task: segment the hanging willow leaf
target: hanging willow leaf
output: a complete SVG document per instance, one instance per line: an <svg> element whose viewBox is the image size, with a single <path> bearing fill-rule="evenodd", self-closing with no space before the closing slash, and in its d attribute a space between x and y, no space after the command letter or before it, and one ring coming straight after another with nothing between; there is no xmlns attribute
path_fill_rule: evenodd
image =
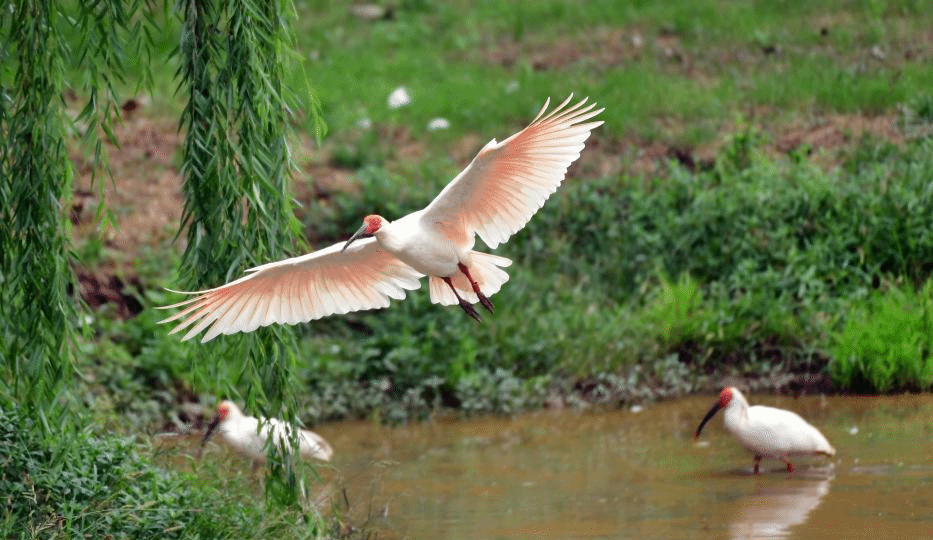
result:
<svg viewBox="0 0 933 540"><path fill-rule="evenodd" d="M299 239L300 227L291 204L291 173L294 169L288 143L290 100L297 101L283 82L285 72L298 58L283 53L294 49L290 23L295 11L289 0L181 0L177 10L183 22L178 54L179 92L189 100L181 115L180 128L186 132L181 169L184 176L185 204L181 223L187 242L179 273L181 283L191 291L227 282L250 267L285 257ZM230 395L243 390L247 408L263 409L277 417L296 419L294 388L297 344L293 327L277 326L192 349L192 366L206 385L213 384L218 394ZM269 486L294 486L293 470L271 459L273 474ZM220 361L224 370L239 373L241 380L217 384ZM295 497L296 491L270 488L270 493Z"/></svg>

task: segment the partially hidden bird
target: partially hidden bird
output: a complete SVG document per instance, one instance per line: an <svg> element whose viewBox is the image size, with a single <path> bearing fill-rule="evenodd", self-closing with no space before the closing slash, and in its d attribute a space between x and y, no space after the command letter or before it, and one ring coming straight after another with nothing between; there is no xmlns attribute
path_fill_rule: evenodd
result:
<svg viewBox="0 0 933 540"><path fill-rule="evenodd" d="M604 110L584 99L569 107L573 94L548 114L549 98L529 126L499 143L493 138L429 205L392 222L379 215L366 215L360 228L347 240L305 255L255 267L243 278L213 289L187 293L194 297L162 308L184 308L161 322L179 321L170 334L189 328L183 341L207 329L201 341L206 342L219 335L246 332L275 323L298 324L333 314L388 307L391 299L402 300L408 290L418 289L422 276L429 276L430 302L443 305L458 304L472 319L482 320L473 305L478 302L492 314L494 307L490 299L510 277L502 268L511 265L511 259L473 250L476 235L491 249L521 230L562 182L570 165L578 158L591 131L604 123L590 120Z"/></svg>
<svg viewBox="0 0 933 540"><path fill-rule="evenodd" d="M218 404L216 416L207 428L201 443L202 449L215 432L219 433L222 440L239 453L251 459L254 465L265 463L269 441L272 436L272 444L280 445L285 452L292 452L292 428L287 423L275 418L261 419L245 415L236 404L225 399ZM329 461L333 454L333 449L319 434L301 428L298 432L298 448L300 457Z"/></svg>
<svg viewBox="0 0 933 540"><path fill-rule="evenodd" d="M704 426L720 409L724 409L724 425L754 457L754 473L759 474L759 462L764 458L785 462L788 473L794 472L795 468L788 458L796 456L819 455L830 457L834 456L836 452L821 432L798 415L790 411L761 405L751 406L739 390L733 387L722 389L717 401L702 420L695 433L695 438L699 437Z"/></svg>

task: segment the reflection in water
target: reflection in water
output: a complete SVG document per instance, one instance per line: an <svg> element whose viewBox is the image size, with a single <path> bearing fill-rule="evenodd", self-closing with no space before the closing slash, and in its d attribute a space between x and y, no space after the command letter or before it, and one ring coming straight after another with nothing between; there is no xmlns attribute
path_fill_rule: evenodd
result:
<svg viewBox="0 0 933 540"><path fill-rule="evenodd" d="M804 523L811 511L815 509L829 491L830 477L822 480L781 481L781 483L772 485L760 485L756 492L741 499L738 503L740 507L730 525L730 538L735 540L768 539L782 539L788 537L791 527Z"/></svg>

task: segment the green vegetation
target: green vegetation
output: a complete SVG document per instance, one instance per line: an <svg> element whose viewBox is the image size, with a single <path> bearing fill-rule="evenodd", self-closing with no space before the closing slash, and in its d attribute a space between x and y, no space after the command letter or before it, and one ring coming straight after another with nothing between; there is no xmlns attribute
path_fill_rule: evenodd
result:
<svg viewBox="0 0 933 540"><path fill-rule="evenodd" d="M0 153L0 426L3 493L35 493L36 509L8 497L0 532L23 537L304 537L336 532L313 511L299 510L293 493L256 503L256 483L222 478L222 465L161 459L140 434L196 427L205 419L180 405L196 401L207 415L216 397L244 401L248 411L313 422L356 417L399 423L451 408L466 414L515 411L544 406L608 406L709 388L729 376L772 390L805 378L844 391L928 390L933 382L931 337L933 225L933 69L929 54L933 12L926 1L856 2L640 2L547 0L529 3L402 0L369 19L338 1L262 2L248 11L242 2L130 3L61 4L70 15L44 25L53 4L18 2L3 15L0 121L5 142ZM206 345L169 336L156 307L177 300L163 289L207 287L233 279L250 266L344 240L370 212L393 218L420 208L493 136L501 140L525 124L548 96L558 100L573 91L607 107L599 127L567 181L525 228L495 252L513 259L508 284L493 299L498 309L479 326L458 310L433 306L423 288L390 308L220 338ZM70 266L126 285L112 292L140 309L97 300L93 311L69 301ZM178 206L180 179L184 179L184 216L138 243L125 230ZM166 193L149 189L152 151L177 156L157 165L178 179ZM151 103L115 122L122 100L151 79ZM70 191L90 190L95 210L82 215L71 203ZM48 430L42 417L57 425L61 408L86 429ZM411 105L387 108L388 93L401 85L412 94ZM112 191L101 181L109 153L114 158ZM450 120L450 129L431 131L426 125L435 116ZM45 412L26 403L34 397L56 405ZM272 476L268 494L295 479ZM131 16L140 5L154 8L147 17ZM42 34L58 28L61 42Z"/></svg>
<svg viewBox="0 0 933 540"><path fill-rule="evenodd" d="M497 295L497 315L477 328L455 311L438 311L418 292L387 311L341 317L307 330L308 384L322 394L333 378L355 381L385 380L391 396L412 403L412 391L423 399L423 410L439 395L452 404L475 403L475 395L459 395L475 380L503 371L528 382L530 402L542 404L548 393L534 390L562 379L635 372L633 386L672 387L646 368L673 358L693 374L672 386L679 391L710 383L697 375L730 373L753 377L775 372L818 371L826 364L830 333L852 308L865 302L880 281L895 276L909 287L922 285L931 271L928 256L933 250L933 194L929 180L933 175L930 141L916 141L902 150L888 149L883 157L865 147L843 168L829 174L805 162L765 159L744 134L722 149L715 167L696 174L674 166L658 183L602 181L571 182L554 196L529 226L498 251L516 261L509 286ZM383 183L363 184L363 206L385 195ZM340 213L347 221L365 212L355 197L346 199ZM902 378L880 388L928 387L918 380ZM326 417L340 417L348 411L337 402ZM489 399L486 408L507 411L512 407ZM320 402L314 409L327 411L328 403Z"/></svg>
<svg viewBox="0 0 933 540"><path fill-rule="evenodd" d="M873 294L865 304L856 306L847 316L842 329L833 335L831 352L835 360L831 366L833 378L844 389L885 392L894 389L929 390L933 384L933 279L920 290L908 286L903 289L893 285L883 292Z"/></svg>
<svg viewBox="0 0 933 540"><path fill-rule="evenodd" d="M60 431L50 431L18 407L6 403L0 409L0 497L4 510L0 525L0 535L7 539L126 538L136 539L266 538L287 532L290 538L317 538L325 532L317 529L320 521L297 510L268 509L224 495L223 476L214 471L213 480L190 473L170 471L154 465L138 454L132 441L113 437L99 438L67 427Z"/></svg>
<svg viewBox="0 0 933 540"><path fill-rule="evenodd" d="M489 137L519 126L545 96L589 95L608 105L600 138L626 136L667 142L696 144L716 139L738 112L765 121L821 112L882 113L933 87L933 72L922 62L923 32L933 20L928 4L922 0L838 3L833 0L731 3L714 0L657 3L641 2L550 0L532 3L399 1L389 20L371 21L353 17L341 2L319 0L299 5L299 46L310 57L306 65L322 95L323 108L335 137L344 138L363 115L377 124L404 125L420 139L430 118L443 115L455 126ZM414 103L402 113L385 108L385 98L398 84L409 88Z"/></svg>

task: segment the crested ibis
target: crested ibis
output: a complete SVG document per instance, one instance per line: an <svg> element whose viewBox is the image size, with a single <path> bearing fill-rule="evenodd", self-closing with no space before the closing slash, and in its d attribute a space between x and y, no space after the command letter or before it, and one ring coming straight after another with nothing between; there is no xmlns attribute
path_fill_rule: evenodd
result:
<svg viewBox="0 0 933 540"><path fill-rule="evenodd" d="M194 297L163 308L184 308L160 322L180 321L170 333L188 329L182 340L187 340L206 330L201 342L206 342L221 334L248 332L274 323L297 324L333 314L388 307L390 299L404 299L407 290L420 288L420 277L429 276L429 292L432 303L447 305L458 304L472 319L482 320L473 305L476 301L492 314L494 308L490 299L510 277L502 268L512 264L508 258L473 250L476 235L492 249L523 228L562 182L570 165L578 158L591 131L604 122L590 120L603 111L584 99L569 107L572 96L548 113L549 99L529 126L499 143L493 138L429 205L392 222L378 215L366 215L360 228L348 240L305 255L262 265L248 271L248 275L217 288L188 293Z"/></svg>
<svg viewBox="0 0 933 540"><path fill-rule="evenodd" d="M274 418L269 419L246 416L235 403L225 400L218 404L216 416L209 425L201 443L202 448L216 431L232 449L253 460L254 466L266 462L266 447L269 437L273 437L272 444L281 444L285 452L292 452L291 427L281 420ZM333 456L333 449L322 437L312 431L301 429L298 435L299 453L302 458L311 458L327 461Z"/></svg>
<svg viewBox="0 0 933 540"><path fill-rule="evenodd" d="M702 420L695 433L695 438L699 437L704 426L720 409L724 409L724 425L754 457L754 473L758 475L760 461L764 458L782 461L786 464L788 473L794 472L795 468L788 458L795 456L818 455L833 457L836 452L821 432L795 413L790 411L761 405L751 406L739 390L733 387L722 389L717 401Z"/></svg>

